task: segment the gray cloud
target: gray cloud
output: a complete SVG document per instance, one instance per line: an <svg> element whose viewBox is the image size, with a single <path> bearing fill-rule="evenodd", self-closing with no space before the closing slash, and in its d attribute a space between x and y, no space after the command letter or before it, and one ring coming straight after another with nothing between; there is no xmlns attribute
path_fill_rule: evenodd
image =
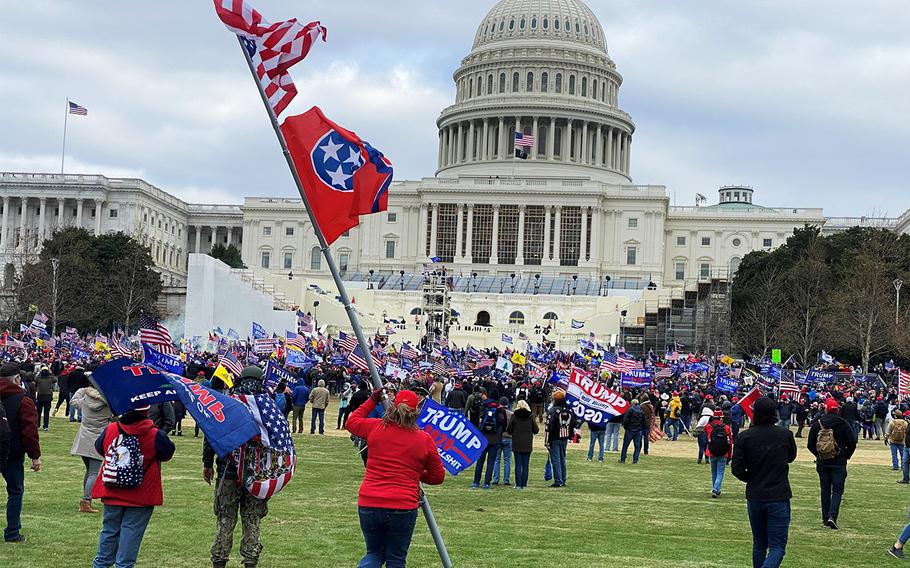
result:
<svg viewBox="0 0 910 568"><path fill-rule="evenodd" d="M589 0L604 27L611 54L625 79L619 100L638 124L632 151L635 182L664 184L682 205L691 203L695 192L712 194L721 183L745 183L757 187L756 200L767 205L824 206L828 214L847 215L884 211L895 216L906 210L910 164L910 12L901 0L768 2ZM135 2L31 0L27 2L3 1L4 14L18 26L4 28L5 44L18 47L0 62L0 170L57 170L66 96L90 109L88 117L69 117L68 171L139 176L186 199L240 202L244 195L293 195L294 189L235 41L215 17L210 1L163 1L154 7ZM301 113L313 104L384 151L395 163L398 180L432 176L436 162L436 116L454 97L451 75L470 48L478 24L493 2L442 3L399 0L390 3L264 0L253 3L269 18L321 19L329 28L329 40L291 71L300 92L288 112Z"/></svg>

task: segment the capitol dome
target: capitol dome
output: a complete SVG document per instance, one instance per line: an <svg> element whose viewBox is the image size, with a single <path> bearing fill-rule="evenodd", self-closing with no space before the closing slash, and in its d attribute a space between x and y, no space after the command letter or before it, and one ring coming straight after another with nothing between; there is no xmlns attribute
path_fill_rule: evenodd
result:
<svg viewBox="0 0 910 568"><path fill-rule="evenodd" d="M437 177L524 177L590 179L609 183L628 184L630 180L630 151L634 125L630 116L619 108L619 89L623 81L608 53L604 32L595 14L580 0L500 0L479 24L471 50L454 74L456 92L454 104L442 110L437 123L439 130L439 155ZM514 145L517 131L524 145Z"/></svg>

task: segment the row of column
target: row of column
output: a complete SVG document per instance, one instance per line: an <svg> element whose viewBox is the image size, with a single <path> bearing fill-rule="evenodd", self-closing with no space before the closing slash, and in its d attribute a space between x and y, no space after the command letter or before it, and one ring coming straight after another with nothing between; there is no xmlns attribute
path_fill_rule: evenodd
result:
<svg viewBox="0 0 910 568"><path fill-rule="evenodd" d="M195 234L193 252L198 253L209 252L214 245L219 244L218 237L219 232L223 233L226 237L225 247L228 247L234 244L234 233L235 229L242 233L242 229L237 227L225 226L209 226L197 225L193 226ZM207 250L203 251L201 237L207 228L210 239L210 245Z"/></svg>
<svg viewBox="0 0 910 568"><path fill-rule="evenodd" d="M0 248L7 250L15 248L22 251L27 245L26 240L27 230L30 224L28 216L31 202L35 200L37 220L36 234L38 246L56 230L63 227L66 208L66 198L59 198L37 197L38 198L4 196L2 218L0 228ZM75 226L82 227L83 210L85 201L94 202L95 218L94 234L100 234L103 206L105 202L103 199L88 199L76 198ZM20 205L19 220L19 238L18 243L14 245L14 233L10 223L11 217L10 208L14 201ZM56 219L51 219L54 215L47 210L49 200L56 202Z"/></svg>
<svg viewBox="0 0 910 568"><path fill-rule="evenodd" d="M562 205L544 205L544 238L542 265L560 266L560 252L562 225ZM580 249L578 263L582 265L590 260L596 260L599 253L597 234L600 229L602 209L581 205ZM455 263L473 263L474 218L474 204L458 204L456 222ZM439 204L424 204L421 208L422 229L421 240L426 233L426 206L431 208L431 226L429 246L429 257L437 256L437 247L439 227ZM518 222L515 265L524 265L525 221L527 204L518 204ZM499 226L500 204L493 204L490 264L498 264ZM591 231L592 239L588 241L588 218L591 214ZM465 231L465 208L467 208L467 230ZM553 242L551 247L550 229L553 228Z"/></svg>
<svg viewBox="0 0 910 568"><path fill-rule="evenodd" d="M441 127L439 134L438 167L442 168L471 162L512 159L515 147L507 135L523 131L524 126L530 125L536 143L529 153L529 160L546 159L602 167L628 173L630 165L631 134L619 128L593 121L534 116L528 120L518 117L507 119L503 117L460 121ZM557 126L561 126L560 155L555 156L556 132ZM545 126L546 140L542 146L540 133ZM577 134L573 143L571 135L573 131Z"/></svg>

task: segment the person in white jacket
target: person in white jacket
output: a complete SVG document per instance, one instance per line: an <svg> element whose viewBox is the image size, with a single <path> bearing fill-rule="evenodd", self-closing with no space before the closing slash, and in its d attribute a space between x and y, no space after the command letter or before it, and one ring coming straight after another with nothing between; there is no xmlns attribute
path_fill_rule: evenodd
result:
<svg viewBox="0 0 910 568"><path fill-rule="evenodd" d="M709 463L709 460L705 456L705 452L707 448L707 436L705 432L705 428L713 416L713 409L706 407L704 407L695 428L692 432L693 436L697 437L698 445L698 457L697 461L699 464L703 463Z"/></svg>

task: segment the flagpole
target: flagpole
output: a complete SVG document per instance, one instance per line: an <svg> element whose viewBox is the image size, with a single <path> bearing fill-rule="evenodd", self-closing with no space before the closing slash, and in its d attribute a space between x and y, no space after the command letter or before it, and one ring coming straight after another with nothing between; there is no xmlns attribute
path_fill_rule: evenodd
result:
<svg viewBox="0 0 910 568"><path fill-rule="evenodd" d="M69 101L67 97L66 101L65 116L64 124L63 139L61 157L61 168L60 173L63 174L64 172L65 150L66 146L66 141L67 125L69 110Z"/></svg>
<svg viewBox="0 0 910 568"><path fill-rule="evenodd" d="M268 114L274 131L278 140L290 171L301 197L320 247L339 293L340 298L365 359L375 388L381 390L383 386L370 349L368 345L354 308L351 303L342 279L335 263L328 244L309 202L276 115L261 85L252 61L241 36L237 35L238 42ZM444 568L451 568L452 564L428 500L421 488L420 495L420 504ZM391 402L383 392L383 403L386 408L391 407Z"/></svg>

